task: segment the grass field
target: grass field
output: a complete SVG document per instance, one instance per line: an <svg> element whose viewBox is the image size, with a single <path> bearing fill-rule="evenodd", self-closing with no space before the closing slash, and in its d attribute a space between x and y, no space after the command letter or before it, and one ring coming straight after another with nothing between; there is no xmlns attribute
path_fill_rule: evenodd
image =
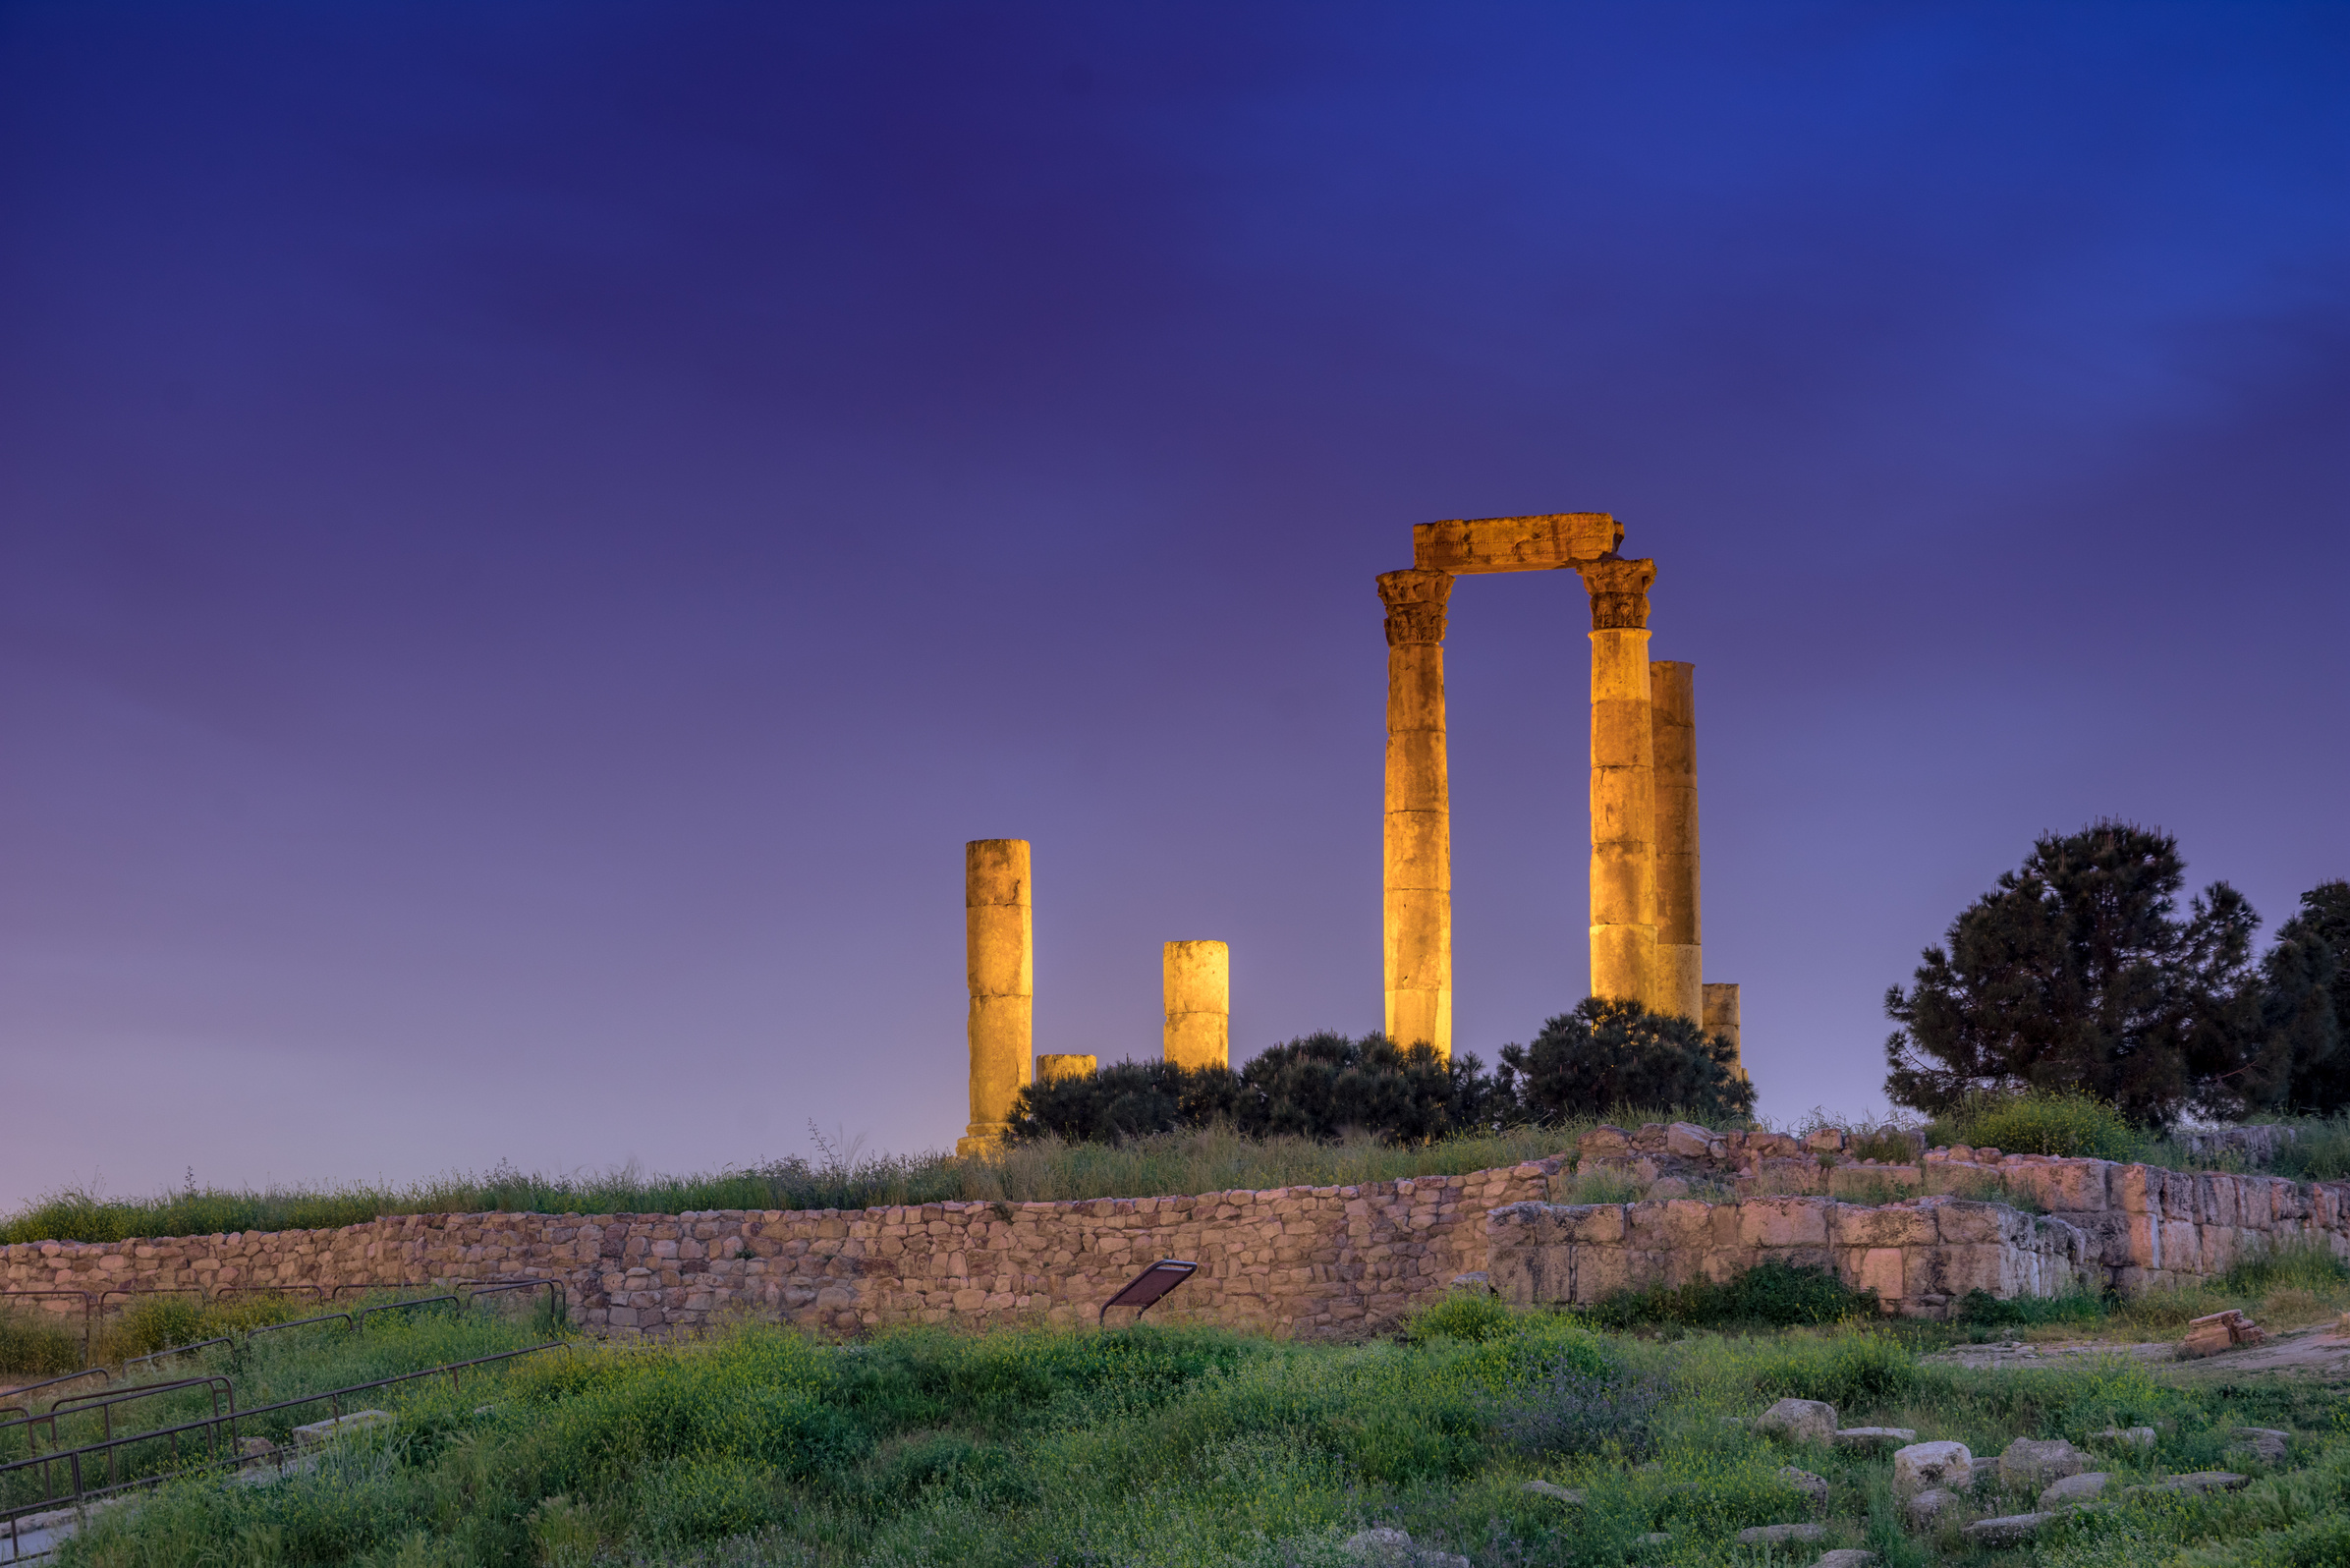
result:
<svg viewBox="0 0 2350 1568"><path fill-rule="evenodd" d="M1547 1565L1803 1565L1832 1545L1870 1546L1891 1568L2000 1563L2026 1568L2294 1568L2350 1561L2350 1442L2338 1390L2281 1381L2179 1382L2120 1361L2014 1373L1922 1363L1918 1346L1873 1326L1845 1324L1768 1333L1602 1334L1571 1318L1456 1297L1396 1338L1359 1345L1298 1345L1201 1329L907 1331L837 1346L752 1324L699 1346L591 1348L523 1364L487 1391L417 1385L387 1401L399 1425L347 1441L315 1472L253 1487L193 1479L95 1522L61 1561L95 1568L642 1564L935 1565L939 1568L1338 1564L1351 1533L1384 1524L1490 1568ZM2255 1478L2244 1492L2089 1510L2013 1551L1972 1549L1950 1526L1914 1536L1899 1522L1885 1459L1771 1441L1732 1422L1788 1395L1831 1401L1846 1425L1896 1425L1994 1455L2017 1435L2087 1440L2106 1426L2157 1428L2154 1449L2099 1452L2122 1483L2221 1466ZM288 1346L248 1371L276 1388L527 1338L532 1324L448 1319L387 1332L379 1345ZM1741 1528L1808 1520L1825 1525L1827 1539L1802 1549L1740 1546ZM2285 1461L2268 1467L2230 1449L2244 1424L2296 1432ZM1826 1481L1826 1507L1815 1513L1779 1471L1791 1463ZM1979 1496L1967 1516L2027 1508L2027 1493ZM1526 1490L1538 1479L1583 1491L1580 1505Z"/></svg>

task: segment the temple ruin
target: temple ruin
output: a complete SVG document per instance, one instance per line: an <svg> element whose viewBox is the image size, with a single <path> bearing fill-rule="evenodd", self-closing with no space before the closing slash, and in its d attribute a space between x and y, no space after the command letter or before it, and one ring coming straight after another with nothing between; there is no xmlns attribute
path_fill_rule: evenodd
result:
<svg viewBox="0 0 2350 1568"><path fill-rule="evenodd" d="M1385 1028L1390 1038L1450 1053L1453 1010L1449 810L1442 643L1454 578L1491 573L1574 570L1582 580L1591 608L1590 960L1591 993L1688 1018L1739 1043L1737 985L1703 980L1693 665L1649 659L1649 594L1655 563L1619 554L1625 530L1609 513L1573 513L1439 522L1414 528L1414 566L1377 577L1389 644L1383 883Z"/></svg>
<svg viewBox="0 0 2350 1568"><path fill-rule="evenodd" d="M1625 529L1606 512L1443 521L1414 527L1413 567L1377 576L1389 654L1382 839L1384 1029L1388 1038L1451 1054L1453 1006L1450 841L1443 640L1454 578L1505 572L1575 571L1591 609L1590 993L1687 1018L1740 1045L1739 986L1704 980L1693 664L1649 659L1649 592L1657 573L1653 561L1619 554ZM1093 1056L1032 1057L1033 963L1029 843L983 839L966 845L971 1120L957 1152L979 1153L1006 1135L1019 1090L1030 1082L1091 1073ZM1163 947L1164 1059L1189 1067L1229 1065L1229 951L1222 941L1173 941Z"/></svg>

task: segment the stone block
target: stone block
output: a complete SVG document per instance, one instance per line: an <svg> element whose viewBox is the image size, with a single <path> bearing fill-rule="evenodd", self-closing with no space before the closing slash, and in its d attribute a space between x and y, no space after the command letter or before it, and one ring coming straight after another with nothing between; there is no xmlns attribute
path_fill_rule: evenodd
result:
<svg viewBox="0 0 2350 1568"><path fill-rule="evenodd" d="M1878 1554L1867 1548L1833 1548L1815 1559L1812 1568L1875 1568L1880 1560Z"/></svg>
<svg viewBox="0 0 2350 1568"><path fill-rule="evenodd" d="M1999 1457L1998 1468L2002 1484L2016 1489L2038 1489L2056 1480L2085 1472L2088 1468L2087 1458L2069 1441L2062 1439L2043 1440L2020 1437L2011 1442Z"/></svg>
<svg viewBox="0 0 2350 1568"><path fill-rule="evenodd" d="M2102 1495L2112 1479L2108 1472L2084 1472L2054 1481L2041 1491L2037 1503L2042 1510L2053 1511L2094 1501Z"/></svg>
<svg viewBox="0 0 2350 1568"><path fill-rule="evenodd" d="M1740 1545L1757 1545L1815 1542L1825 1536L1825 1527L1811 1523L1792 1523L1749 1528L1739 1532L1735 1539Z"/></svg>
<svg viewBox="0 0 2350 1568"><path fill-rule="evenodd" d="M1837 1429L1831 1440L1838 1449L1867 1454L1888 1454L1915 1443L1917 1435L1914 1429L1891 1428L1867 1427Z"/></svg>
<svg viewBox="0 0 2350 1568"><path fill-rule="evenodd" d="M1836 1411L1832 1405L1823 1402L1786 1398L1776 1402L1753 1421L1754 1429L1790 1441L1825 1443L1831 1441L1837 1428Z"/></svg>
<svg viewBox="0 0 2350 1568"><path fill-rule="evenodd" d="M2034 1512L1980 1520L1965 1527L1963 1535L1972 1545L1996 1548L2012 1547L2027 1543L2046 1525L2058 1516L2052 1513Z"/></svg>
<svg viewBox="0 0 2350 1568"><path fill-rule="evenodd" d="M2230 1447L2249 1452L2260 1462L2270 1465L2281 1464L2286 1458L2291 1432L2277 1429L2243 1427L2234 1429L2232 1435L2236 1440Z"/></svg>
<svg viewBox="0 0 2350 1568"><path fill-rule="evenodd" d="M1893 1487L1897 1495L1914 1496L1935 1487L1963 1492L1973 1487L1975 1469L1973 1456L1965 1444L1954 1441L1932 1441L1907 1446L1893 1454Z"/></svg>
<svg viewBox="0 0 2350 1568"><path fill-rule="evenodd" d="M1924 1533L1930 1530L1942 1514L1961 1501L1959 1494L1947 1488L1936 1486L1910 1495L1903 1502L1903 1519L1912 1533Z"/></svg>
<svg viewBox="0 0 2350 1568"><path fill-rule="evenodd" d="M2142 1426L2126 1428L2110 1427L2092 1434L2091 1440L2118 1446L2131 1446L2150 1449L2156 1445L2158 1433L2153 1426Z"/></svg>
<svg viewBox="0 0 2350 1568"><path fill-rule="evenodd" d="M1830 1495L1830 1484L1824 1478L1793 1466L1780 1468L1776 1474L1803 1496L1807 1504L1815 1511L1825 1511Z"/></svg>
<svg viewBox="0 0 2350 1568"><path fill-rule="evenodd" d="M1828 1204L1823 1200L1809 1198L1762 1198L1742 1200L1738 1204L1739 1240L1743 1245L1755 1248L1825 1247L1829 1245Z"/></svg>

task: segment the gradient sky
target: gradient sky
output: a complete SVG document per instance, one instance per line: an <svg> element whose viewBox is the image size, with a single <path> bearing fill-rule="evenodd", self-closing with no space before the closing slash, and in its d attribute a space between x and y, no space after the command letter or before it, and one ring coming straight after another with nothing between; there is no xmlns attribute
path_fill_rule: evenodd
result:
<svg viewBox="0 0 2350 1568"><path fill-rule="evenodd" d="M1372 575L1409 564L1411 524L1444 517L1608 509L1657 565L1652 654L1697 663L1707 978L1744 983L1746 1052L1768 1119L1882 1105L1882 993L2038 833L2116 813L2178 833L2194 883L2228 878L2275 924L2310 884L2350 874L2350 12L2339 6L144 5L0 3L0 1207L57 1186L405 1180L458 1167L714 1169L847 1140L898 1151L948 1145L966 1120L960 845L999 835L1035 843L1038 1050L1155 1055L1162 940L1231 941L1236 1057L1315 1028L1377 1028L1383 639ZM1459 1047L1485 1057L1586 993L1586 598L1572 574L1463 580L1449 632Z"/></svg>

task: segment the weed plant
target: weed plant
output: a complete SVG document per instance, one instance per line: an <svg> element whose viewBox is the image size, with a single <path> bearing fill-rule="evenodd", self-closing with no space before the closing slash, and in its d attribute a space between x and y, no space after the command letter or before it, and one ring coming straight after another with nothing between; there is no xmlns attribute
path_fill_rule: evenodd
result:
<svg viewBox="0 0 2350 1568"><path fill-rule="evenodd" d="M1724 1283L1699 1278L1677 1286L1654 1286L1613 1294L1590 1310L1589 1316L1597 1325L1618 1330L1650 1326L1683 1328L1778 1327L1871 1320L1879 1315L1877 1293L1853 1289L1826 1268L1793 1265L1774 1260L1750 1267Z"/></svg>
<svg viewBox="0 0 2350 1568"><path fill-rule="evenodd" d="M2151 1142L2111 1104L2081 1092L2037 1090L2011 1093L1974 1093L1930 1124L1925 1132L1930 1145L1987 1147L2003 1151L2128 1161L2139 1157Z"/></svg>
<svg viewBox="0 0 2350 1568"><path fill-rule="evenodd" d="M750 1325L701 1346L582 1349L523 1364L489 1391L418 1383L382 1399L398 1423L337 1443L316 1470L258 1486L193 1478L93 1521L62 1553L61 1568L343 1565L359 1568L576 1565L1009 1568L1091 1565L1338 1568L1348 1534L1386 1524L1487 1568L1803 1564L1831 1546L1868 1546L1890 1568L1998 1562L2028 1568L2162 1568L2328 1563L2350 1518L2350 1442L2332 1428L2333 1396L2320 1387L2173 1385L2125 1361L2008 1373L1927 1365L1879 1327L1798 1328L1759 1337L1697 1332L1669 1341L1596 1334L1573 1318L1459 1296L1417 1316L1400 1342L1290 1344L1197 1327L897 1331L842 1346ZM1829 1400L1846 1424L1904 1426L1994 1455L2017 1435L2083 1442L2107 1426L2154 1426L2156 1448L2098 1453L2119 1485L2226 1462L2257 1477L2245 1493L2094 1510L2018 1552L1982 1554L1954 1535L1914 1537L1900 1525L1882 1456L1777 1442L1733 1423L1785 1396ZM1818 1517L1827 1537L1793 1556L1736 1545L1739 1529ZM2228 1450L2240 1424L2307 1433L2281 1467L2249 1463ZM1781 1470L1791 1463L1827 1480L1828 1505L1815 1516ZM1991 1490L1971 1511L2019 1512L2031 1496ZM1581 1491L1580 1506L1525 1489L1535 1478ZM455 1332L456 1318L409 1333Z"/></svg>
<svg viewBox="0 0 2350 1568"><path fill-rule="evenodd" d="M84 1361L79 1312L68 1316L40 1310L37 1306L0 1306L0 1376L38 1377L77 1371Z"/></svg>

